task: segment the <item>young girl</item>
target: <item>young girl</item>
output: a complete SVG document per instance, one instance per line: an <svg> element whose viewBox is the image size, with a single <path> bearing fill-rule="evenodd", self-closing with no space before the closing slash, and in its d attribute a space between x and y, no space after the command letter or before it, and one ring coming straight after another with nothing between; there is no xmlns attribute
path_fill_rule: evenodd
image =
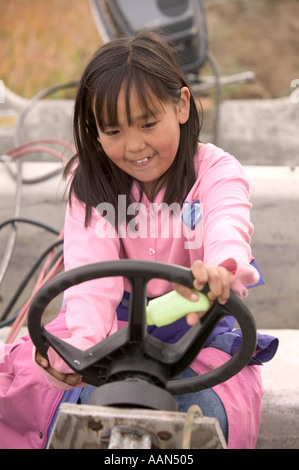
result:
<svg viewBox="0 0 299 470"><path fill-rule="evenodd" d="M191 268L194 276L194 287L199 290L208 282L210 290L209 297L225 304L231 288L241 297L246 295L248 286L259 282L260 275L253 263L249 240L254 229L249 218L250 207L248 185L240 164L229 154L211 144L203 144L198 140L200 129L199 115L193 95L181 71L175 51L161 36L153 32L142 32L132 38L116 39L100 48L88 64L80 82L75 104L74 131L77 153L67 166L66 174L71 173L70 195L65 220L64 258L66 270L90 263L124 258L162 261ZM61 402L68 401L87 403L91 387L81 383L81 378L71 370L53 350L49 349L49 362L33 349L29 336L8 347L0 378L0 447L44 448ZM103 278L72 287L65 292L65 304L60 315L46 328L83 351L118 330L127 319L127 305L130 288L122 278ZM181 411L187 411L191 404L198 404L205 415L217 417L230 448L254 448L258 434L262 389L259 367L251 364L234 377L212 389L176 397ZM195 361L180 377L204 373L228 361L236 334L232 334L234 320L226 317L218 326ZM164 341L174 343L198 320L199 314L194 313L166 327L149 327L149 332ZM167 281L153 280L148 285L147 297L155 297L174 289ZM197 297L192 290L176 284L175 289L194 301Z"/></svg>

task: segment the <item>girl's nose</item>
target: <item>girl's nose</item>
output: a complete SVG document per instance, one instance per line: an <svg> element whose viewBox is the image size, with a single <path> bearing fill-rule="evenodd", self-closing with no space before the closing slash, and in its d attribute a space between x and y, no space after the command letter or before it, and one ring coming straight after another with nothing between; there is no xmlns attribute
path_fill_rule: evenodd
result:
<svg viewBox="0 0 299 470"><path fill-rule="evenodd" d="M139 152L144 149L146 145L143 138L138 133L134 132L130 132L126 137L126 151L129 153L135 153Z"/></svg>

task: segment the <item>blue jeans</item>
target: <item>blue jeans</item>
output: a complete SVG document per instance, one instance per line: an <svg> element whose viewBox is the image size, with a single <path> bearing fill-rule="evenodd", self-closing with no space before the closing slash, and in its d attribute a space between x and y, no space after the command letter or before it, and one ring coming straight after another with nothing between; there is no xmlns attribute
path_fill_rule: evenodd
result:
<svg viewBox="0 0 299 470"><path fill-rule="evenodd" d="M226 441L228 440L228 422L226 412L223 403L213 389L206 389L198 392L180 395L174 395L178 403L179 412L187 412L190 406L194 405L198 405L201 409L204 416L213 417L218 419L221 428ZM88 385L82 389L80 396L80 400L82 404L88 404L89 402L90 396L96 387ZM190 368L187 369L174 378L177 379L185 379L198 375Z"/></svg>
<svg viewBox="0 0 299 470"><path fill-rule="evenodd" d="M180 413L181 412L187 412L190 406L194 405L198 405L202 411L203 415L209 417L217 418L222 431L227 442L228 440L228 422L226 412L224 406L222 402L214 390L211 388L209 389L205 389L198 392L191 393L179 395L174 395L178 403ZM196 376L197 375L191 368L187 368L187 369L174 378L177 379L184 379Z"/></svg>

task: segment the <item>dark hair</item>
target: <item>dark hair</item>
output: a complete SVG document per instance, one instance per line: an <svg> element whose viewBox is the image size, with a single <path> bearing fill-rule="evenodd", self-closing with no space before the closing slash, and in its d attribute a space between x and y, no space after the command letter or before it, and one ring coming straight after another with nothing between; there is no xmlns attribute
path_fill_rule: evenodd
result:
<svg viewBox="0 0 299 470"><path fill-rule="evenodd" d="M99 127L103 126L104 112L110 124L117 123L117 101L120 90L124 86L128 120L130 124L130 94L133 86L141 105L147 112L151 110L150 96L155 96L162 104L169 102L178 103L180 88L188 85L180 66L176 51L161 34L153 31L142 31L135 36L115 39L102 46L91 59L81 77L75 102L74 117L74 136L77 153L68 163L65 170L65 177L73 170L73 165L77 163L71 181L69 200L73 194L86 205L85 226L89 223L92 208L103 202L111 203L117 208L118 195L125 194L129 205L131 189L134 179L119 168L107 157L98 139L96 119ZM191 92L189 120L180 126L180 144L174 161L166 173L160 179L158 184L167 180L164 202L170 204L175 201L182 204L187 194L195 182L193 159L197 149L200 129L200 121L194 97Z"/></svg>

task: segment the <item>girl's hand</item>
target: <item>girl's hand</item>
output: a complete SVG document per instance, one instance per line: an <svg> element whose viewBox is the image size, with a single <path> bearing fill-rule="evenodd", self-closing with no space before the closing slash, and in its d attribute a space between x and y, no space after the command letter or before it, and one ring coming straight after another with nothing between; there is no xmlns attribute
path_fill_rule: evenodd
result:
<svg viewBox="0 0 299 470"><path fill-rule="evenodd" d="M234 275L224 267L218 266L204 265L202 261L198 260L190 267L194 277L193 287L199 291L208 283L210 290L207 297L212 301L217 299L220 304L225 304L230 295L230 285L233 279ZM188 287L178 284L174 284L174 287L177 292L189 300L194 300L195 302L198 298L197 294ZM195 325L206 312L198 312L196 313L191 313L186 316L187 323L191 326Z"/></svg>
<svg viewBox="0 0 299 470"><path fill-rule="evenodd" d="M39 352L37 350L36 354L35 359L37 363L38 364L43 368L51 375L57 379L71 386L75 386L82 381L82 377L79 374L75 373L71 373L67 374L61 373L52 368L49 363L48 360L41 356Z"/></svg>

